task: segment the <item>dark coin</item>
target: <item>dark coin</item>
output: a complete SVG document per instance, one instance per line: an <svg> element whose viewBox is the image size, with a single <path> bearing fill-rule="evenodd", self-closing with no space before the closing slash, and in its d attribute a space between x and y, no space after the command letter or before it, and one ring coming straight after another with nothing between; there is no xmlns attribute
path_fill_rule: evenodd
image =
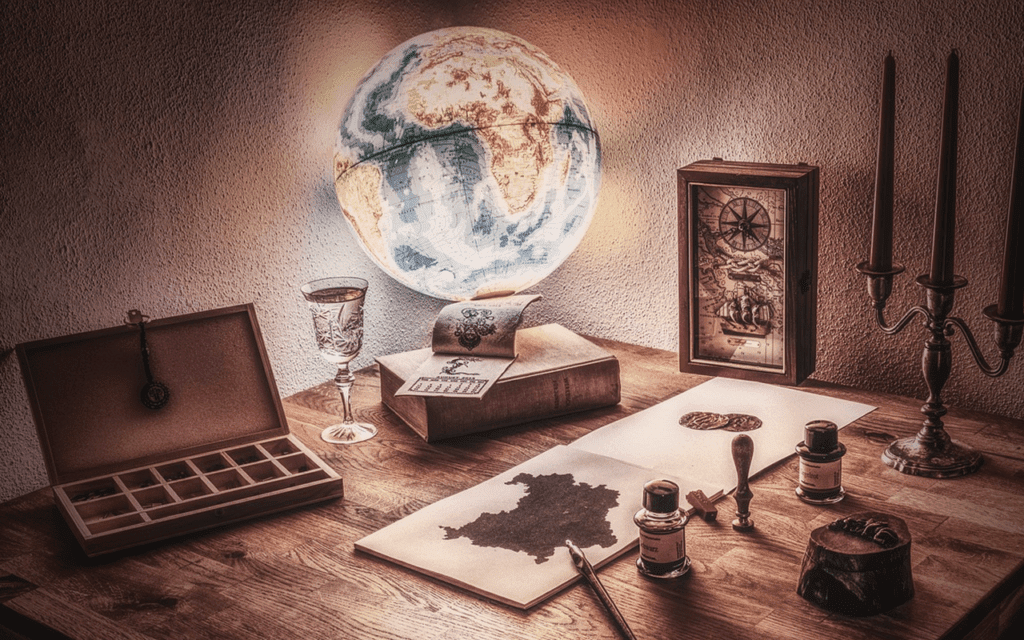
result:
<svg viewBox="0 0 1024 640"><path fill-rule="evenodd" d="M728 419L728 423L723 429L731 432L742 432L756 430L762 426L762 421L758 418L754 416L746 414L739 414L734 413L725 415Z"/></svg>
<svg viewBox="0 0 1024 640"><path fill-rule="evenodd" d="M727 425L729 421L728 417L719 413L697 411L685 414L679 419L679 423L683 426L697 430L711 430L721 428Z"/></svg>

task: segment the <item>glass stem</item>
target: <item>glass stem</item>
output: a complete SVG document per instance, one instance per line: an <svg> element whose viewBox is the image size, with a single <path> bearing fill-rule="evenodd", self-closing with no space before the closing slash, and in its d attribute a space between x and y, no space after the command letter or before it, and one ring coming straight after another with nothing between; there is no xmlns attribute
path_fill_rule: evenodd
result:
<svg viewBox="0 0 1024 640"><path fill-rule="evenodd" d="M350 370L348 364L344 363L339 365L338 372L334 380L342 398L343 408L343 424L349 425L354 423L350 397L353 384L355 377Z"/></svg>

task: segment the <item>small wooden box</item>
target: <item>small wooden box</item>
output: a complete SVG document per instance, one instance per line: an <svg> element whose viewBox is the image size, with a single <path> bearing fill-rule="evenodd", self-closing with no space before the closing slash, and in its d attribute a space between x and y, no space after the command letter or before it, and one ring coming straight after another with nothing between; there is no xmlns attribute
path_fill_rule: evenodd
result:
<svg viewBox="0 0 1024 640"><path fill-rule="evenodd" d="M860 512L813 530L803 558L797 594L825 610L851 616L873 615L887 611L909 600L914 594L911 557L911 534L904 520L896 516L879 512ZM864 533L870 525L872 533Z"/></svg>
<svg viewBox="0 0 1024 640"><path fill-rule="evenodd" d="M705 375L726 376L777 384L798 385L815 370L816 336L819 169L812 166L730 162L716 159L695 162L678 170L680 371Z"/></svg>
<svg viewBox="0 0 1024 640"><path fill-rule="evenodd" d="M17 345L17 351L56 503L87 556L94 556L343 495L342 478L290 433L253 309L251 304L152 321L145 328L153 377L168 387L171 397L165 407L154 411L143 405L139 394L147 379L141 353L140 329L135 324Z"/></svg>

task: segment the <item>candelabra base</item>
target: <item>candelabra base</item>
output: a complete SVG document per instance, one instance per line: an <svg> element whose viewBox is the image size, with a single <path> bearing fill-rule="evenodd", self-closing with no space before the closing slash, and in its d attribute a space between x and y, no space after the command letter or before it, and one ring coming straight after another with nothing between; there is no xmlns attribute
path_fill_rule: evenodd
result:
<svg viewBox="0 0 1024 640"><path fill-rule="evenodd" d="M883 453L881 457L885 464L905 474L933 478L953 478L973 473L981 466L983 459L981 453L956 441L950 440L943 445L923 444L915 436L894 441Z"/></svg>

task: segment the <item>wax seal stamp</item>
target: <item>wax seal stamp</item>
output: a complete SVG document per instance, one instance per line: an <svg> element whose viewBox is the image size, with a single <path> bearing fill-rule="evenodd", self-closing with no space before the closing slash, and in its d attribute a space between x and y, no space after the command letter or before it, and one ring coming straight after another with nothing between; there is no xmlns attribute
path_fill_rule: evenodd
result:
<svg viewBox="0 0 1024 640"><path fill-rule="evenodd" d="M753 454L754 446L752 439L744 433L740 433L732 440L732 454L737 473L737 485L734 495L737 507L736 516L732 523L734 529L740 531L747 531L754 528L754 524L750 516L749 505L753 495L749 485L749 472Z"/></svg>
<svg viewBox="0 0 1024 640"><path fill-rule="evenodd" d="M685 497L687 501L701 517L707 521L716 520L718 513L713 501L707 497L703 491L698 489L687 493Z"/></svg>

